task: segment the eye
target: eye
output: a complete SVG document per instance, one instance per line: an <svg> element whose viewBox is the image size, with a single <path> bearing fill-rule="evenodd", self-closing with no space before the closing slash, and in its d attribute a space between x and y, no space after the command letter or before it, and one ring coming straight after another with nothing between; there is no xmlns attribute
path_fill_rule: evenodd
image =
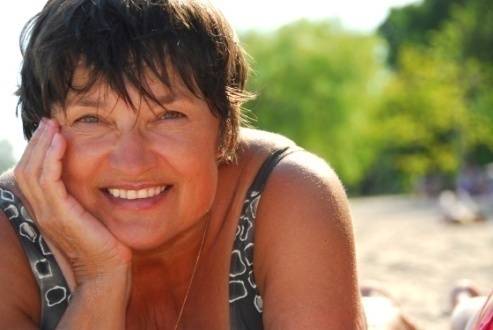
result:
<svg viewBox="0 0 493 330"><path fill-rule="evenodd" d="M175 111L168 110L159 116L159 119L164 120L168 120L184 118L186 117L183 113Z"/></svg>
<svg viewBox="0 0 493 330"><path fill-rule="evenodd" d="M75 120L74 123L93 124L99 123L100 121L99 117L98 117L94 115L84 115Z"/></svg>

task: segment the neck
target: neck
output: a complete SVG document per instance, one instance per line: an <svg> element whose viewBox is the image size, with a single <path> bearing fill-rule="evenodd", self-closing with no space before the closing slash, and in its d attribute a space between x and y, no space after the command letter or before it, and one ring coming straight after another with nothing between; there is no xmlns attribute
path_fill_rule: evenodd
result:
<svg viewBox="0 0 493 330"><path fill-rule="evenodd" d="M145 251L134 251L132 261L132 274L138 278L142 276L146 277L146 272L155 272L152 270L163 270L175 275L180 278L189 273L195 263L197 255L205 239L207 228L210 221L210 215L206 214L190 228L170 241L154 249Z"/></svg>
<svg viewBox="0 0 493 330"><path fill-rule="evenodd" d="M198 223L181 235L162 247L149 251L135 253L132 262L132 283L131 304L141 304L140 301L153 304L158 302L165 303L169 306L173 306L179 312L192 282L200 262L200 257L205 247L208 225L210 218L208 214L198 222Z"/></svg>

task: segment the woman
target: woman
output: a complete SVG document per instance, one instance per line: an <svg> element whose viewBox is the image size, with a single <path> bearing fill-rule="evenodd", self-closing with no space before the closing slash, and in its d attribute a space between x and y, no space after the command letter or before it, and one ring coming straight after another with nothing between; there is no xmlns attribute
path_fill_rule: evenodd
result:
<svg viewBox="0 0 493 330"><path fill-rule="evenodd" d="M366 321L368 329L381 330L416 330L417 328L415 324L404 314L397 301L383 288L373 285L362 285L360 289L362 297L362 302L366 317Z"/></svg>
<svg viewBox="0 0 493 330"><path fill-rule="evenodd" d="M1 179L1 249L0 256L1 280L0 328L203 329L356 329L363 328L356 279L352 231L345 193L335 174L321 159L296 147L294 143L278 135L240 127L240 105L248 98L244 86L248 69L241 49L225 19L210 6L193 1L95 0L51 0L28 25L23 35L23 62L19 105L26 137L30 141L13 174L7 173Z"/></svg>

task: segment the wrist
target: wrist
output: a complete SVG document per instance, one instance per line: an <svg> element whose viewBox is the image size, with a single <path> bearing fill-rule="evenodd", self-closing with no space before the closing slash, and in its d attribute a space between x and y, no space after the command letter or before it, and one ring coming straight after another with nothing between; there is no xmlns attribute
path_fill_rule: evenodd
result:
<svg viewBox="0 0 493 330"><path fill-rule="evenodd" d="M102 297L105 299L110 296L117 296L119 299L128 297L130 289L131 277L131 270L130 265L121 265L114 268L110 271L102 272L98 272L89 277L82 278L77 284L75 291L80 293L82 295L90 297Z"/></svg>
<svg viewBox="0 0 493 330"><path fill-rule="evenodd" d="M79 285L84 286L92 287L105 286L123 285L130 281L131 271L131 266L128 264L123 264L119 265L115 265L108 270L106 266L105 269L100 268L100 269L95 271L90 274L85 274L89 276L80 276Z"/></svg>
<svg viewBox="0 0 493 330"><path fill-rule="evenodd" d="M126 313L130 290L130 271L120 271L111 272L83 282L77 285L72 294L69 306L57 328L58 329L92 329L96 328L107 329L121 329L125 328Z"/></svg>
<svg viewBox="0 0 493 330"><path fill-rule="evenodd" d="M121 283L127 281L131 273L131 257L125 259L109 258L101 258L99 261L98 258L84 258L87 260L80 260L73 258L70 263L70 266L73 271L77 287L78 286L87 284L90 287L103 286L107 283Z"/></svg>

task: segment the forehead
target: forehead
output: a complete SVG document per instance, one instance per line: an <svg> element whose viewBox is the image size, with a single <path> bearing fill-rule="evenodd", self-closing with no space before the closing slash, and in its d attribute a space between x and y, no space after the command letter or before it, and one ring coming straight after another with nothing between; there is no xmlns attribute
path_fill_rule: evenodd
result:
<svg viewBox="0 0 493 330"><path fill-rule="evenodd" d="M162 75L158 76L155 71L145 68L137 80L135 74L130 80L122 71L121 75L108 77L91 69L81 64L77 66L72 77L72 81L67 96L68 103L73 99L82 96L89 96L93 97L104 98L111 94L115 94L119 97L132 103L132 99L144 97L151 100L162 99L165 97L169 99L196 98L200 98L200 92L197 92L195 87L193 92L187 85L175 69L171 66L166 66L166 72Z"/></svg>

